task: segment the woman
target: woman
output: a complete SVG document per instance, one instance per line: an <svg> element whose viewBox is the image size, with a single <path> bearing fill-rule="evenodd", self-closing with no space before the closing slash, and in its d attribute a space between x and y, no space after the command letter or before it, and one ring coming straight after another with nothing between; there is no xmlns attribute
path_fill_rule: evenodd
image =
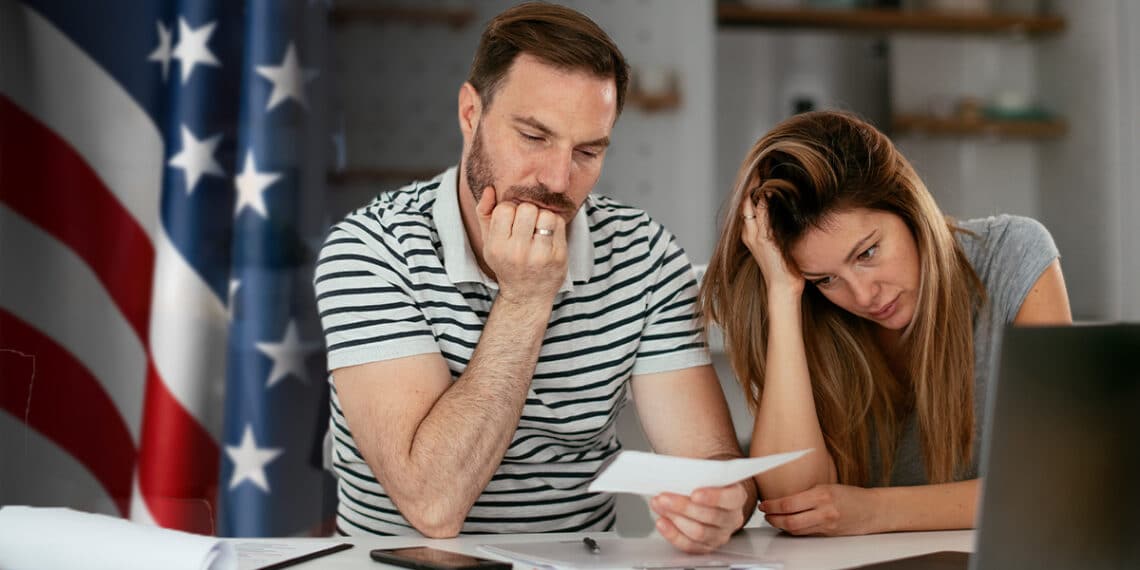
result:
<svg viewBox="0 0 1140 570"><path fill-rule="evenodd" d="M750 455L757 456L806 448L816 450L800 460L756 477L768 523L794 534L840 535L973 527L979 488L977 457L983 401L998 337L1004 324L1072 323L1056 247L1045 228L1031 219L1006 216L956 223L945 218L912 167L883 134L851 114L817 111L792 117L761 138L748 154L737 177L724 228L710 262L700 299L704 316L722 327L730 360L755 415Z"/></svg>

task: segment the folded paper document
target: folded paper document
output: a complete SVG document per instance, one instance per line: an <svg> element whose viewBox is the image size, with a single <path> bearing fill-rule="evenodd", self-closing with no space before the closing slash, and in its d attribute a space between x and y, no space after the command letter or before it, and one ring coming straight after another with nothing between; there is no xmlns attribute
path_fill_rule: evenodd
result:
<svg viewBox="0 0 1140 570"><path fill-rule="evenodd" d="M686 458L633 451L622 451L605 468L587 489L592 492L621 492L645 495L656 495L665 491L689 496L697 488L726 486L792 461L809 453L812 449L806 449L762 457L730 460L709 460Z"/></svg>

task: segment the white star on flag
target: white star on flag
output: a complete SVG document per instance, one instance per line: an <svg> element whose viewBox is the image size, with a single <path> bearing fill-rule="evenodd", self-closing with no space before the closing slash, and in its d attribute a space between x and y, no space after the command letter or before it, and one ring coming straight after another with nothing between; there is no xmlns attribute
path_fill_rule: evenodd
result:
<svg viewBox="0 0 1140 570"><path fill-rule="evenodd" d="M248 206L256 212L263 218L268 218L267 208L264 199L264 191L282 176L278 173L264 172L257 172L253 151L249 150L247 154L243 170L235 179L235 185L238 191L237 202L235 209L235 217L241 214L242 209Z"/></svg>
<svg viewBox="0 0 1140 570"><path fill-rule="evenodd" d="M307 108L307 101L304 89L306 83L316 78L319 72L311 68L302 68L296 52L295 45L291 41L280 66L256 66L256 72L273 83L273 89L266 110L272 110L275 106L289 98L297 100L303 107Z"/></svg>
<svg viewBox="0 0 1140 570"><path fill-rule="evenodd" d="M306 356L318 348L317 343L307 342L301 342L296 321L290 318L283 340L277 343L261 342L254 343L258 350L268 357L273 360L273 367L269 375L266 387L270 388L290 374L303 382L307 382L307 373L305 364Z"/></svg>
<svg viewBox="0 0 1140 570"><path fill-rule="evenodd" d="M171 31L166 28L161 21L156 22L159 36L159 44L152 53L148 54L148 61L155 61L161 63L163 81L165 82L168 76L169 65L172 58L172 50L171 42L172 38Z"/></svg>
<svg viewBox="0 0 1140 570"><path fill-rule="evenodd" d="M192 192L199 179L205 174L224 176L224 172L218 162L214 159L213 154L222 137L221 133L205 140L197 139L184 123L181 127L181 136L182 146L180 152L174 156L169 161L167 165L183 169L186 177L186 190L188 194Z"/></svg>
<svg viewBox="0 0 1140 570"><path fill-rule="evenodd" d="M232 278L229 280L227 302L227 319L232 322L235 310L235 297L237 292L240 287L240 280L236 278Z"/></svg>
<svg viewBox="0 0 1140 570"><path fill-rule="evenodd" d="M187 82L191 73L196 65L201 64L205 65L222 66L219 61L210 50L207 44L216 25L216 21L204 25L196 29L191 29L184 19L179 18L179 41L173 52L173 57L181 61L181 74L183 85Z"/></svg>
<svg viewBox="0 0 1140 570"><path fill-rule="evenodd" d="M272 461L284 451L279 448L259 448L254 438L252 426L247 424L244 431L241 442L238 446L226 446L226 453L233 463L233 472L230 480L229 489L233 489L247 479L265 492L270 492L265 472L265 466Z"/></svg>

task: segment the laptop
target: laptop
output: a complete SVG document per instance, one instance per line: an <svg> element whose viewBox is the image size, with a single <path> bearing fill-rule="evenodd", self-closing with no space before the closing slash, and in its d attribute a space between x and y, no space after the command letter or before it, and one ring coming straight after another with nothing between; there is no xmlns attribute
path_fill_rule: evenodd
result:
<svg viewBox="0 0 1140 570"><path fill-rule="evenodd" d="M1007 569L1140 569L1140 324L1064 326L1058 327L1006 328L996 378L989 388L981 469L983 480L975 554L938 553L866 566L880 569L969 568L976 570Z"/></svg>

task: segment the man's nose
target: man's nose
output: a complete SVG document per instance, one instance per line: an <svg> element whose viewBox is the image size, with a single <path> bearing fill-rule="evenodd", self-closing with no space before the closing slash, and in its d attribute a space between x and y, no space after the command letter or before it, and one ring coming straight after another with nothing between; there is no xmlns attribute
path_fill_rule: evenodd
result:
<svg viewBox="0 0 1140 570"><path fill-rule="evenodd" d="M554 148L542 157L543 164L539 165L539 171L538 181L552 192L557 193L566 193L570 187L570 180L573 156L573 150Z"/></svg>

